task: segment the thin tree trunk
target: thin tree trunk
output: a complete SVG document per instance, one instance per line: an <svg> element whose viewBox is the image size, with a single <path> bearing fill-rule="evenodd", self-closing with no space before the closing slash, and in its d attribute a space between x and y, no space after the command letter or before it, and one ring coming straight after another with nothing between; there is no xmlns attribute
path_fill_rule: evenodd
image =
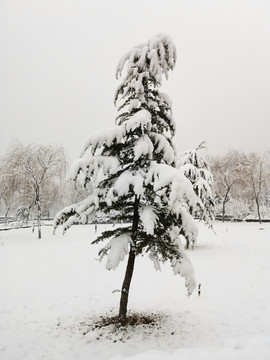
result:
<svg viewBox="0 0 270 360"><path fill-rule="evenodd" d="M41 239L41 208L40 203L39 192L39 188L37 191L37 215L38 235L38 239Z"/></svg>
<svg viewBox="0 0 270 360"><path fill-rule="evenodd" d="M130 286L133 274L134 268L135 259L136 255L135 250L133 246L131 246L127 265L124 279L121 292L121 297L120 301L119 314L118 321L120 326L125 326L127 321L127 308L129 293ZM139 214L138 210L139 208L139 197L138 199L135 195L134 210L132 230L132 236L134 244L136 243L137 231L138 230Z"/></svg>
<svg viewBox="0 0 270 360"><path fill-rule="evenodd" d="M225 206L227 199L227 192L223 200L222 209L222 222L226 221L225 220Z"/></svg>
<svg viewBox="0 0 270 360"><path fill-rule="evenodd" d="M259 194L260 196L262 182L261 181L261 172L260 170L259 179L259 183L258 187L259 187L257 191L256 190L256 183L254 178L254 174L252 170L251 171L252 185L254 196L255 201L257 209L257 212L260 224L261 224L262 221L261 220L260 208L259 199Z"/></svg>
<svg viewBox="0 0 270 360"><path fill-rule="evenodd" d="M8 224L9 220L8 222L8 214L10 209L10 205L9 207L8 205L7 210L5 214L5 224Z"/></svg>
<svg viewBox="0 0 270 360"><path fill-rule="evenodd" d="M262 223L261 215L260 212L260 208L258 199L256 197L255 201L256 201L257 212L260 224Z"/></svg>
<svg viewBox="0 0 270 360"><path fill-rule="evenodd" d="M222 222L226 221L225 220L225 202L226 202L224 198L222 208Z"/></svg>
<svg viewBox="0 0 270 360"><path fill-rule="evenodd" d="M119 311L119 315L118 322L120 326L125 326L127 321L127 308L129 293L130 285L134 269L135 257L135 251L131 248L130 250L127 267L126 269L125 276L122 287L120 303Z"/></svg>
<svg viewBox="0 0 270 360"><path fill-rule="evenodd" d="M28 207L28 211L26 219L26 223L27 225L29 221L30 211L30 207Z"/></svg>
<svg viewBox="0 0 270 360"><path fill-rule="evenodd" d="M222 222L226 221L225 220L225 205L227 201L228 196L231 186L229 187L228 188L223 201L222 212Z"/></svg>
<svg viewBox="0 0 270 360"><path fill-rule="evenodd" d="M38 219L37 217L38 223L38 239L41 239L41 211L40 204L39 200L37 205L38 209Z"/></svg>

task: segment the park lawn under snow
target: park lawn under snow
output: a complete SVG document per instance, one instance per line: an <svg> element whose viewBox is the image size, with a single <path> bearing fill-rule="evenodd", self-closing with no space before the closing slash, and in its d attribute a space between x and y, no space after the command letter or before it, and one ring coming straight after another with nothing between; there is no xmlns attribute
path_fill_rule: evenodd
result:
<svg viewBox="0 0 270 360"><path fill-rule="evenodd" d="M96 235L93 226L73 226L63 238L60 230L53 236L51 227L42 227L43 237L40 241L27 229L0 231L0 306L1 310L0 325L0 360L77 359L132 359L136 360L223 359L252 359L261 360L270 359L270 265L269 261L270 245L270 224L216 223L215 228L216 234L199 224L198 249L187 252L194 266L197 282L202 284L200 298L196 291L188 299L183 277L174 276L169 264L162 265L162 272L157 272L147 256L138 258L135 264L135 270L130 292L129 310L164 315L158 325L140 326L110 333L113 327L91 330L91 323L101 315L115 315L117 311L120 293L115 291L121 288L126 261L122 262L117 270L107 271L104 266L106 259L101 264L97 259L99 246L89 245ZM98 227L98 232L108 226Z"/></svg>

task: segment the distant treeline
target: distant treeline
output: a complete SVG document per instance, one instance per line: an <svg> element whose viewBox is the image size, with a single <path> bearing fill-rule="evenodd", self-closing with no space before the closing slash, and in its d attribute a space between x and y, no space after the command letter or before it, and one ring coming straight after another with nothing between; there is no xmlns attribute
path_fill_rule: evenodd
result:
<svg viewBox="0 0 270 360"><path fill-rule="evenodd" d="M232 150L223 156L214 156L208 157L207 161L210 166L214 179L214 186L213 190L216 207L216 214L218 219L226 220L227 219L236 219L250 221L257 221L261 222L265 219L270 219L270 151L263 154L254 153L246 153L235 150Z"/></svg>

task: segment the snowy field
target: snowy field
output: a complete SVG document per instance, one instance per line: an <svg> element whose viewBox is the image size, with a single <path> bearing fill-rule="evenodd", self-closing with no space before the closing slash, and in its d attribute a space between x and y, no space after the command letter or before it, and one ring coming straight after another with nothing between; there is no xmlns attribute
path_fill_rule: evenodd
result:
<svg viewBox="0 0 270 360"><path fill-rule="evenodd" d="M138 258L130 291L129 308L134 311L164 315L159 326L138 326L131 331L113 332L109 340L108 330L91 330L90 325L99 315L116 314L120 295L116 290L120 289L124 275L125 261L114 271L105 270L105 258L102 264L96 260L99 246L89 246L95 235L93 226L73 226L63 238L60 228L54 237L51 227L42 227L43 238L39 241L30 229L0 231L0 304L1 308L0 327L0 360L49 360L100 359L165 360L224 359L263 360L270 359L270 224L263 224L217 223L215 227L216 235L201 224L197 250L187 252L195 269L197 282L201 284L201 297L195 291L190 298L187 297L183 278L174 275L169 265L163 265L162 272L157 272L148 257Z"/></svg>

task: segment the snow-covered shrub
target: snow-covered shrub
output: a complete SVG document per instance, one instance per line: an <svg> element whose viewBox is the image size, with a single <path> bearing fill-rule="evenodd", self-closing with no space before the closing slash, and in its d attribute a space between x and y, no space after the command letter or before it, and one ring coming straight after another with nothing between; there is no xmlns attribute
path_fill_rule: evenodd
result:
<svg viewBox="0 0 270 360"><path fill-rule="evenodd" d="M23 223L27 223L29 219L30 212L29 207L25 206L21 206L16 209L16 213L15 217L17 221Z"/></svg>
<svg viewBox="0 0 270 360"><path fill-rule="evenodd" d="M197 148L183 153L178 157L177 162L177 166L182 173L189 179L192 184L194 191L198 198L197 205L196 207L189 207L190 214L194 215L205 222L209 227L212 227L215 217L215 204L212 192L213 180L213 176L211 172L210 168L206 161L199 154L199 150L204 149L204 141ZM192 226L194 229L190 236L186 237L186 247L189 248L196 244L197 239L196 222ZM192 216L190 220L192 223Z"/></svg>
<svg viewBox="0 0 270 360"><path fill-rule="evenodd" d="M248 202L241 199L235 199L230 197L226 205L227 216L235 220L242 220L249 216L251 213L251 206ZM222 213L222 209L220 209L220 213Z"/></svg>

